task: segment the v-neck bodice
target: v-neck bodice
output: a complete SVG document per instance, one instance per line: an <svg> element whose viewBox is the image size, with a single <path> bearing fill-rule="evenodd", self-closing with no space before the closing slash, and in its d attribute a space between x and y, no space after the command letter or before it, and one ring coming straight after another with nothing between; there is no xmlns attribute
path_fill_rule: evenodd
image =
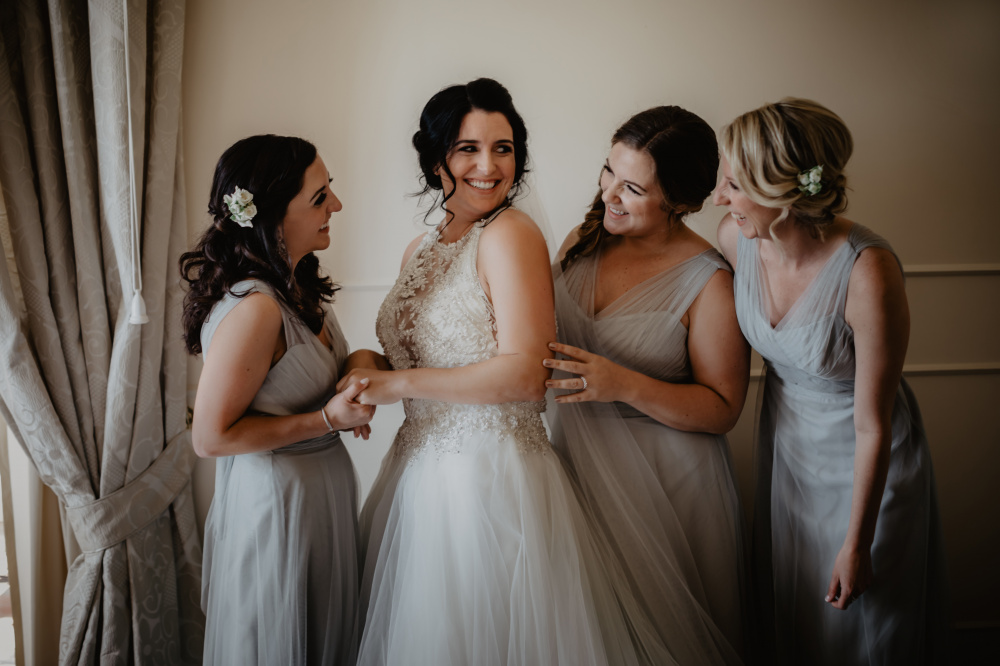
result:
<svg viewBox="0 0 1000 666"><path fill-rule="evenodd" d="M770 299L766 275L759 254L759 242L738 236L735 284L737 314L742 331L750 343L764 358L770 370L797 383L843 383L846 388L853 389L855 362L853 331L846 322L845 313L847 290L852 269L859 254L868 247L891 248L886 241L856 222L848 233L847 239L830 257L824 266L780 320L772 327L770 315Z"/></svg>
<svg viewBox="0 0 1000 666"><path fill-rule="evenodd" d="M611 302L595 316L594 305L599 259L598 253L577 259L563 272L555 265L555 296L561 336L568 343L602 355L624 366L663 381L683 382L690 380L690 365L687 353L687 329L683 324L684 314L712 276L719 270L730 270L729 265L715 249L709 249L677 264L639 283Z"/></svg>
<svg viewBox="0 0 1000 666"><path fill-rule="evenodd" d="M844 239L831 254L803 290L776 322L774 320L774 300L769 278L765 268L763 260L759 257L759 244L758 247L757 269L760 275L760 282L763 300L762 304L763 310L772 329L780 328L786 320L790 320L801 303L808 301L812 290L822 288L830 272L837 270L842 262L842 254L853 256L852 247L848 239Z"/></svg>

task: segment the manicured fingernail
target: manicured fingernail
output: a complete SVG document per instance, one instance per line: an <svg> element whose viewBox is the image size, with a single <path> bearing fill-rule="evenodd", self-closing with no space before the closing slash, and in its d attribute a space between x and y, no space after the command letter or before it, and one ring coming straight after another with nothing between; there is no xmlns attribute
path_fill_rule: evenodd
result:
<svg viewBox="0 0 1000 666"><path fill-rule="evenodd" d="M543 361L543 365L547 367L551 367L553 365L553 361L550 359L544 359Z"/></svg>
<svg viewBox="0 0 1000 666"><path fill-rule="evenodd" d="M831 597L832 596L828 595L824 597L826 602L830 602L831 601Z"/></svg>
<svg viewBox="0 0 1000 666"><path fill-rule="evenodd" d="M551 342L547 346L551 349L555 349L557 343Z"/></svg>
<svg viewBox="0 0 1000 666"><path fill-rule="evenodd" d="M365 377L364 379L363 377L360 383L364 385L366 385L370 382L369 378Z"/></svg>

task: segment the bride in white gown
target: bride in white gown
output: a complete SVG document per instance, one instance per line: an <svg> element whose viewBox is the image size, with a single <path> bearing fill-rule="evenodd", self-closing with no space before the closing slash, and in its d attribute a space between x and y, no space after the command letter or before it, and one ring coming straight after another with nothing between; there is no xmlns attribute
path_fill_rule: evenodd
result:
<svg viewBox="0 0 1000 666"><path fill-rule="evenodd" d="M362 541L368 547L362 585L362 612L366 619L359 657L360 664L423 664L434 665L638 663L623 617L590 540L581 509L560 462L550 447L542 422L549 339L554 336L553 296L546 245L534 221L509 205L526 167L526 130L505 88L493 80L483 79L442 90L426 104L414 140L428 189L441 190L446 217L438 227L415 240L406 250L400 276L378 312L377 332L393 371L354 370L341 381L345 385L363 376L371 382L358 400L375 405L403 400L406 416L361 514Z"/></svg>

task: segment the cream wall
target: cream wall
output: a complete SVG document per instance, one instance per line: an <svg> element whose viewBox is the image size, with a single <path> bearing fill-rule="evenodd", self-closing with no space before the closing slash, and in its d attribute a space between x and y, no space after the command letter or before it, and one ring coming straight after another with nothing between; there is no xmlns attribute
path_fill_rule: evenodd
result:
<svg viewBox="0 0 1000 666"><path fill-rule="evenodd" d="M374 313L397 272L403 248L420 230L421 207L407 194L417 189L417 168L410 142L422 103L441 87L487 75L507 85L528 125L535 190L559 239L578 221L594 190L612 130L632 113L655 104L681 104L719 128L738 113L789 94L814 98L837 110L853 131L857 148L848 170L852 187L850 216L890 238L908 269L913 328L907 367L926 419L936 470L957 621L997 626L1000 577L991 561L1000 547L997 520L1000 429L995 418L1000 392L1000 354L994 345L1000 310L1000 235L994 198L1000 92L1000 4L991 1L827 2L687 0L546 1L368 0L323 1L193 0L187 6L184 75L185 174L192 239L208 223L205 208L214 162L239 137L266 132L302 135L317 143L345 209L334 217L333 245L321 256L326 269L343 287L335 308L352 347L375 346ZM366 492L402 415L398 406L378 411L372 441L348 444ZM744 497L750 498L753 386L743 418L731 437ZM212 493L212 463L198 467L197 494L202 520ZM689 223L710 240L723 212L710 206Z"/></svg>

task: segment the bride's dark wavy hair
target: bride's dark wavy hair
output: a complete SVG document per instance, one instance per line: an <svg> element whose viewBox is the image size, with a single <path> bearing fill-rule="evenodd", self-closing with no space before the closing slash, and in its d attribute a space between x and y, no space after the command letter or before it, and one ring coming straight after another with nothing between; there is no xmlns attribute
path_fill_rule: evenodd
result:
<svg viewBox="0 0 1000 666"><path fill-rule="evenodd" d="M256 279L264 282L318 335L324 320L322 304L331 300L338 288L329 278L321 274L318 258L310 252L299 261L293 273L281 237L282 224L290 201L302 190L305 171L317 158L316 146L301 138L270 135L257 135L240 140L223 153L215 168L208 209L213 221L194 248L180 257L179 264L182 278L190 287L184 299L183 324L185 345L190 354L201 354L200 331L212 308L226 293L233 294L233 286L245 279ZM223 198L237 187L250 191L257 211L250 228L240 227L231 217Z"/></svg>
<svg viewBox="0 0 1000 666"><path fill-rule="evenodd" d="M695 114L676 106L660 106L643 111L633 116L617 129L612 139L612 145L620 142L637 151L645 151L653 160L658 183L664 198L664 209L671 213L674 224L688 214L699 211L715 185L719 162L719 149L714 131L704 120ZM605 205L602 198L603 191L599 189L579 230L579 239L567 252L561 262L563 271L577 258L593 254L610 234L604 227Z"/></svg>
<svg viewBox="0 0 1000 666"><path fill-rule="evenodd" d="M442 89L427 102L421 113L418 131L413 135L412 142L417 152L422 175L421 180L423 188L415 194L421 197L433 191L442 192L425 214L425 220L436 207L444 210L450 221L453 214L445 208L445 204L454 193L443 194L442 178L436 171L441 168L452 181L456 180L447 165L447 159L455 145L464 118L473 110L503 113L513 131L515 171L512 187L505 201L487 216L489 220L500 210L509 207L521 190L523 175L528 172L527 131L523 120L515 108L510 94L502 84L490 78L481 78L462 85L455 85Z"/></svg>

